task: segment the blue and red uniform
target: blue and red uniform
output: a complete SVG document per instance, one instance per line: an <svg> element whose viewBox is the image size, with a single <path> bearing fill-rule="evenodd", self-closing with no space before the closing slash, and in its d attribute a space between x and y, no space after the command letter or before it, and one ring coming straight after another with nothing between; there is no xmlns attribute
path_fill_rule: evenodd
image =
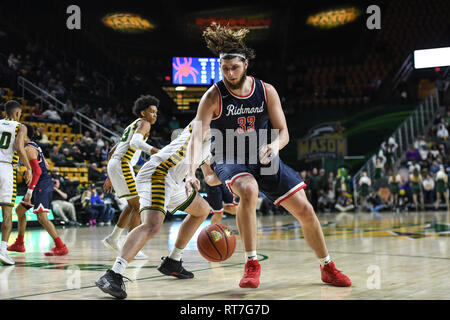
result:
<svg viewBox="0 0 450 320"><path fill-rule="evenodd" d="M299 190L307 186L295 170L284 164L278 156L274 157L268 165L260 164L259 153L260 147L270 142L272 125L271 125L267 108L267 97L264 81L251 77L253 82L251 92L246 96L240 96L227 89L222 79L214 85L220 95L220 107L219 114L213 118L210 125L212 137L211 144L212 162L215 162L215 171L219 179L232 191L232 184L237 178L247 175L252 175L256 180L260 190L272 201L277 205ZM245 138L245 152L240 152L236 142L238 136L244 137L253 134L253 140ZM271 163L279 163L278 167L267 175L267 169L271 167ZM221 140L214 136L218 131L222 136ZM261 133L266 131L267 135ZM254 142L257 142L255 147Z"/></svg>
<svg viewBox="0 0 450 320"><path fill-rule="evenodd" d="M54 184L52 179L49 173L45 163L45 159L41 147L36 143L31 141L27 143L27 146L30 146L34 148L38 151L37 161L41 170L41 173L38 181L34 189L31 199L31 203L34 207L34 213L46 212L44 213L50 212L50 206L53 196L53 192Z"/></svg>

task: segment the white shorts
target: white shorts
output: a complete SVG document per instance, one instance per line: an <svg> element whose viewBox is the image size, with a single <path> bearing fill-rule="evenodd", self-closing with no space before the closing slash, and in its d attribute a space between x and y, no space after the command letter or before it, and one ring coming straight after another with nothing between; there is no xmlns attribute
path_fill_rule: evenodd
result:
<svg viewBox="0 0 450 320"><path fill-rule="evenodd" d="M160 211L164 214L168 213L172 214L179 210L184 210L190 205L196 196L196 191L189 196L186 195L185 184L175 182L169 173L168 175L155 174L155 166L149 168L149 164L146 164L146 168L143 170L141 169L136 178L136 185L140 203L140 212L147 210L155 210Z"/></svg>
<svg viewBox="0 0 450 320"><path fill-rule="evenodd" d="M120 160L115 158L111 158L108 163L107 168L108 176L111 182L115 192L118 197L126 200L134 198L138 195L137 190L136 192L135 174L131 163L125 160Z"/></svg>
<svg viewBox="0 0 450 320"><path fill-rule="evenodd" d="M13 168L12 164L4 162L0 162L0 205L5 206L14 206L15 200L17 193L17 189L16 176L17 168Z"/></svg>

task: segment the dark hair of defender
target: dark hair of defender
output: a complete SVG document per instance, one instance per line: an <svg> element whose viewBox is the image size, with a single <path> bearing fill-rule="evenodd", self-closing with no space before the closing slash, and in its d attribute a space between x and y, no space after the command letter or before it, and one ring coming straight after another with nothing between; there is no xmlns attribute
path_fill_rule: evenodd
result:
<svg viewBox="0 0 450 320"><path fill-rule="evenodd" d="M138 117L142 117L141 112L142 111L146 109L152 105L155 105L158 109L159 107L159 99L153 96L149 95L141 95L135 102L133 108L133 114Z"/></svg>

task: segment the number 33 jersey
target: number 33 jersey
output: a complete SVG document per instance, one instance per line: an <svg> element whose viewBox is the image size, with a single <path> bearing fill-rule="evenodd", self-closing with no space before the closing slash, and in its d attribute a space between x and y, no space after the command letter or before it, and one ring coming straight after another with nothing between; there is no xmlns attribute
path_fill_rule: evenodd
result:
<svg viewBox="0 0 450 320"><path fill-rule="evenodd" d="M20 124L19 122L9 119L2 119L0 122L0 162L13 163L13 158L17 163L17 154L15 157L15 150L14 146Z"/></svg>
<svg viewBox="0 0 450 320"><path fill-rule="evenodd" d="M250 93L246 96L240 96L228 89L223 80L214 84L220 95L220 108L217 114L213 116L210 126L212 130L211 149L212 147L213 160L218 163L224 162L231 157L235 159L240 158L248 158L251 147L261 146L267 143L267 140L260 136L261 129L269 129L270 125L269 117L267 107L267 97L266 88L264 82L250 76L252 80L252 85ZM242 148L238 147L239 140L244 141L246 151L242 154ZM217 139L216 135L221 133L222 139ZM231 148L235 151L230 155Z"/></svg>

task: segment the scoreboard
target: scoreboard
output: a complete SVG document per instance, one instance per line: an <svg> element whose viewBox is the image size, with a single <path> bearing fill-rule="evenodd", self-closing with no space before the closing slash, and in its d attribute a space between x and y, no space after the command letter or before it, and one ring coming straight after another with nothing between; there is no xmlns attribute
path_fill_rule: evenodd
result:
<svg viewBox="0 0 450 320"><path fill-rule="evenodd" d="M220 58L202 57L172 57L172 85L197 85L208 86L219 81L223 78L220 68Z"/></svg>

